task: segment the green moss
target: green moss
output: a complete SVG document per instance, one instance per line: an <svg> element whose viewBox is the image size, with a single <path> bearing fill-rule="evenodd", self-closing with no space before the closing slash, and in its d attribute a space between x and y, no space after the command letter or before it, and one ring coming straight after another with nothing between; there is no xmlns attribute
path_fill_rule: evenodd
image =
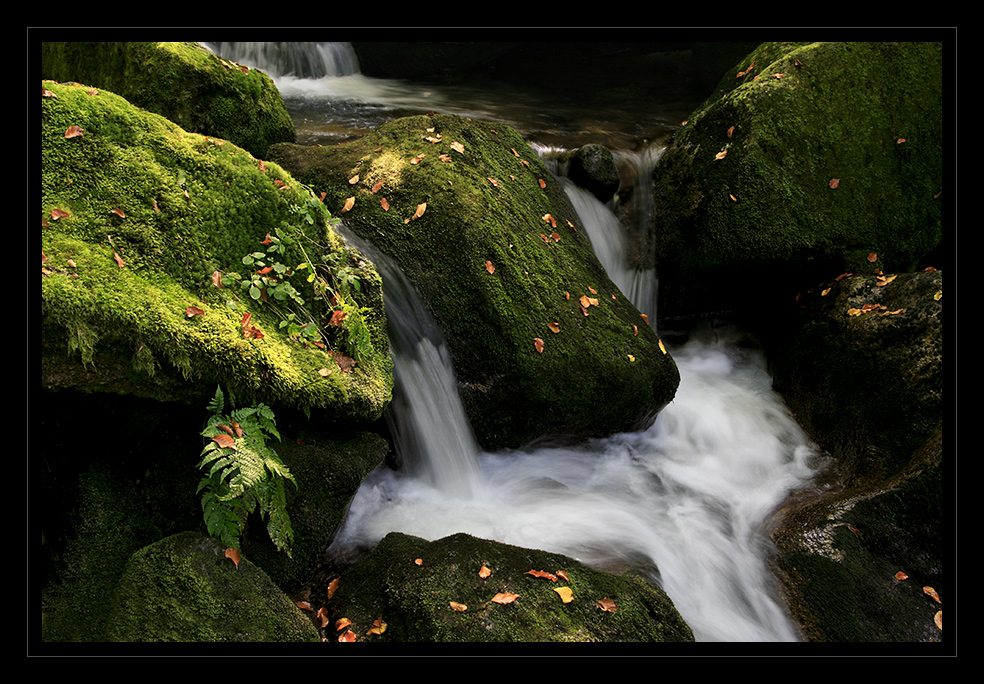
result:
<svg viewBox="0 0 984 684"><path fill-rule="evenodd" d="M325 351L301 346L278 330L284 310L256 302L228 287L215 287L211 275L243 270L242 256L261 248L264 236L288 225L311 241L308 250L336 261L354 258L324 222L307 223L299 211L313 196L275 164L264 165L235 145L186 132L163 118L139 110L111 92L45 83L50 93L42 102L42 246L46 271L42 281L44 384L126 392L203 403L219 382L245 403L264 402L326 412L328 416L375 420L389 401L392 380L386 340L376 316L372 341L378 352L367 355L351 374L336 372L326 377L317 371L337 366ZM264 338L244 338L241 321L247 311ZM312 316L323 316L331 310L310 296ZM63 136L71 126L80 126L85 134L70 139ZM188 317L184 311L189 305L203 309L204 315ZM302 259L296 250L284 257L293 266ZM379 300L364 302L381 310ZM52 210L68 212L56 219Z"/></svg>
<svg viewBox="0 0 984 684"><path fill-rule="evenodd" d="M113 91L138 106L166 117L186 130L229 140L257 156L262 156L272 143L295 140L293 125L282 99L271 79L262 72L228 63L195 42L79 42L47 42L41 44L42 77L59 81L73 81Z"/></svg>
<svg viewBox="0 0 984 684"><path fill-rule="evenodd" d="M657 169L657 246L662 300L673 311L696 305L743 308L742 289L723 285L749 276L752 270L767 271L789 282L788 294L854 267L873 267L863 259L871 252L879 254L879 267L887 271L907 271L941 242L942 204L938 197L943 183L942 46L938 43L764 43L725 76L717 91L679 130Z"/></svg>
<svg viewBox="0 0 984 684"><path fill-rule="evenodd" d="M325 203L353 230L397 262L431 305L449 343L466 407L477 433L487 447L515 446L552 432L587 434L629 429L672 399L678 380L675 364L660 348L657 336L609 279L595 257L586 234L559 183L514 130L452 115L407 117L380 127L364 138L335 148L271 147L271 157L317 191L327 192ZM598 300L585 316L578 302L582 295ZM545 342L542 353L534 347L537 337ZM426 211L414 219L415 210L426 202ZM561 333L550 332L550 323L558 323ZM349 197L355 204L341 215Z"/></svg>

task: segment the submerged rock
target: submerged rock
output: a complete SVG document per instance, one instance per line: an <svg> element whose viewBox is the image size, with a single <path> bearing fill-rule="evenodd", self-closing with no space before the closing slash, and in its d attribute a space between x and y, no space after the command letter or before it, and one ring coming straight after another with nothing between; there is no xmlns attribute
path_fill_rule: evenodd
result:
<svg viewBox="0 0 984 684"><path fill-rule="evenodd" d="M345 226L397 262L428 302L447 338L466 411L483 448L516 447L547 434L600 435L632 429L650 420L674 395L680 375L652 327L612 283L595 255L564 190L515 130L449 115L407 117L384 125L362 139L332 148L276 145L269 156L319 193L324 192L326 205L343 220Z"/></svg>

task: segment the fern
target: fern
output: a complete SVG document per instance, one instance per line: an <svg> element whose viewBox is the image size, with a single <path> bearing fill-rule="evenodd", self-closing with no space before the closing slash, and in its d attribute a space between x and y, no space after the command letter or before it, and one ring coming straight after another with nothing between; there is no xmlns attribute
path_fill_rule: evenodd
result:
<svg viewBox="0 0 984 684"><path fill-rule="evenodd" d="M264 404L223 413L225 401L221 388L217 389L208 407L212 414L201 434L210 440L203 449L198 468L205 471L197 491L202 494L203 515L208 533L228 546L241 550L241 537L245 533L248 516L258 507L267 526L267 530L276 547L290 557L293 540L293 532L286 508L286 481L296 485L293 475L267 443L270 438L280 439L273 411Z"/></svg>

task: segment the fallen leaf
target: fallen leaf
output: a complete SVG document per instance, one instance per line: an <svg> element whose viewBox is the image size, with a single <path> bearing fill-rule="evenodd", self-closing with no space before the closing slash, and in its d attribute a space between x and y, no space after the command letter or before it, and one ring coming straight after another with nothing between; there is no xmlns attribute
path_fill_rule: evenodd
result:
<svg viewBox="0 0 984 684"><path fill-rule="evenodd" d="M355 201L355 197L351 196L346 199L343 206L342 213L348 212L354 205Z"/></svg>
<svg viewBox="0 0 984 684"><path fill-rule="evenodd" d="M118 254L114 251L113 252L113 257L116 262L120 268L124 268L124 262Z"/></svg>
<svg viewBox="0 0 984 684"><path fill-rule="evenodd" d="M534 347L538 353L542 353L544 349L544 341L540 338L534 338Z"/></svg>
<svg viewBox="0 0 984 684"><path fill-rule="evenodd" d="M648 316L645 314L640 314L640 316L648 326L649 325Z"/></svg>
<svg viewBox="0 0 984 684"><path fill-rule="evenodd" d="M450 146L452 150L456 151L464 155L464 146L462 143L454 141L456 142L452 142Z"/></svg>
<svg viewBox="0 0 984 684"><path fill-rule="evenodd" d="M343 372L351 373L353 368L356 364L354 359L339 352L335 351L331 351L330 353Z"/></svg>
<svg viewBox="0 0 984 684"><path fill-rule="evenodd" d="M350 178L349 177L348 183L351 185L357 184L359 182L360 178L358 174L357 174Z"/></svg>
<svg viewBox="0 0 984 684"><path fill-rule="evenodd" d="M224 554L226 558L228 558L233 561L236 566L238 567L241 558L239 550L230 547L226 549Z"/></svg>
<svg viewBox="0 0 984 684"><path fill-rule="evenodd" d="M121 218L125 218L125 214L122 209L115 208L111 210L111 213L120 217Z"/></svg>
<svg viewBox="0 0 984 684"><path fill-rule="evenodd" d="M902 571L898 571L895 575L895 579L901 581L908 579L908 575L904 572Z"/></svg>
<svg viewBox="0 0 984 684"><path fill-rule="evenodd" d="M634 324L632 327L633 329L634 335L638 336L638 326Z"/></svg>
<svg viewBox="0 0 984 684"><path fill-rule="evenodd" d="M235 442L232 436L226 434L217 435L211 439L222 448L229 448L233 450L236 450Z"/></svg>
<svg viewBox="0 0 984 684"><path fill-rule="evenodd" d="M557 578L554 574L544 571L535 570L531 570L526 573L535 577L549 579L552 581L556 582Z"/></svg>
<svg viewBox="0 0 984 684"><path fill-rule="evenodd" d="M630 362L634 362L635 361L635 357L631 354L629 354L627 355Z"/></svg>
<svg viewBox="0 0 984 684"><path fill-rule="evenodd" d="M835 178L829 181L829 187L832 189L836 189L839 185L839 179Z"/></svg>
<svg viewBox="0 0 984 684"><path fill-rule="evenodd" d="M338 638L338 642L353 642L357 639L355 633L350 630L347 631Z"/></svg>
<svg viewBox="0 0 984 684"><path fill-rule="evenodd" d="M329 623L328 614L326 608L323 606L319 608L315 616L320 619L320 626L323 630Z"/></svg>
<svg viewBox="0 0 984 684"><path fill-rule="evenodd" d="M497 593L490 601L501 604L508 604L513 602L520 596L512 593L503 592L501 593Z"/></svg>
<svg viewBox="0 0 984 684"><path fill-rule="evenodd" d="M667 354L667 351L660 338L658 341L658 345L661 351L664 355Z"/></svg>
<svg viewBox="0 0 984 684"><path fill-rule="evenodd" d="M552 331L550 332L556 333L555 334L560 332L560 327L558 323L556 322L552 322L547 325L547 327Z"/></svg>
<svg viewBox="0 0 984 684"><path fill-rule="evenodd" d="M378 182L372 186L371 192L376 193L383 187L383 183L384 182L380 181Z"/></svg>
<svg viewBox="0 0 984 684"><path fill-rule="evenodd" d="M939 629L942 630L942 611L940 610L935 614L934 618L934 622Z"/></svg>
<svg viewBox="0 0 984 684"><path fill-rule="evenodd" d="M222 280L221 273L217 270L212 273L211 280L214 286L221 288L222 286Z"/></svg>
<svg viewBox="0 0 984 684"><path fill-rule="evenodd" d="M560 578L564 579L564 580L569 582L570 581L568 576L566 572L562 570L556 572L556 575Z"/></svg>
<svg viewBox="0 0 984 684"><path fill-rule="evenodd" d="M386 623L383 621L381 616L374 621L367 634L375 634L379 635L385 632L387 627Z"/></svg>
<svg viewBox="0 0 984 684"><path fill-rule="evenodd" d="M467 610L467 605L453 601L449 602L449 604L452 610L456 612L463 612Z"/></svg>
<svg viewBox="0 0 984 684"><path fill-rule="evenodd" d="M941 600L937 592L932 587L928 586L924 586L923 589L924 593L934 599L936 602L941 603Z"/></svg>
<svg viewBox="0 0 984 684"><path fill-rule="evenodd" d="M329 582L326 598L331 599L338 588L340 582L339 578L335 578Z"/></svg>
<svg viewBox="0 0 984 684"><path fill-rule="evenodd" d="M541 189L545 189L546 185L545 181L542 178L538 178L538 183Z"/></svg>
<svg viewBox="0 0 984 684"><path fill-rule="evenodd" d="M198 315L203 315L204 311L198 307L194 306L189 306L185 308L185 313L188 318Z"/></svg>
<svg viewBox="0 0 984 684"><path fill-rule="evenodd" d="M490 260L486 260L485 265L486 269L489 274L493 274L495 270L495 266Z"/></svg>
<svg viewBox="0 0 984 684"><path fill-rule="evenodd" d="M331 369L326 368L322 368L317 372L321 375L326 377L332 373Z"/></svg>
<svg viewBox="0 0 984 684"><path fill-rule="evenodd" d="M580 298L580 302L582 306L586 309L592 305L597 306L599 305L599 300L596 298L591 298L585 295Z"/></svg>
<svg viewBox="0 0 984 684"><path fill-rule="evenodd" d="M308 611L313 613L313 609L309 601L298 601L294 603L301 609Z"/></svg>
<svg viewBox="0 0 984 684"><path fill-rule="evenodd" d="M719 160L724 158L727 154L727 150L725 149L715 155L715 160Z"/></svg>
<svg viewBox="0 0 984 684"><path fill-rule="evenodd" d="M334 623L335 632L345 628L352 624L351 620L347 618L340 618Z"/></svg>
<svg viewBox="0 0 984 684"><path fill-rule="evenodd" d="M873 262L877 261L878 257L876 253L869 253L869 254L866 261L874 263Z"/></svg>
<svg viewBox="0 0 984 684"><path fill-rule="evenodd" d="M479 577L484 579L489 577L491 574L491 570L487 567L483 565L479 571Z"/></svg>
<svg viewBox="0 0 984 684"><path fill-rule="evenodd" d="M564 603L570 603L573 599L573 593L570 587L563 586L565 587L560 587L554 588L554 591L558 593Z"/></svg>
<svg viewBox="0 0 984 684"><path fill-rule="evenodd" d="M414 562L416 565L420 566L423 564L423 560L421 558L417 558Z"/></svg>
<svg viewBox="0 0 984 684"><path fill-rule="evenodd" d="M348 312L337 310L333 312L331 317L327 325L336 326L341 325L342 321L348 317Z"/></svg>
<svg viewBox="0 0 984 684"><path fill-rule="evenodd" d="M63 137L68 138L80 137L84 135L84 131L80 126L72 125L65 132Z"/></svg>
<svg viewBox="0 0 984 684"><path fill-rule="evenodd" d="M546 214L541 218L546 222L552 226L550 227L556 228L557 223L555 218L549 213Z"/></svg>
<svg viewBox="0 0 984 684"><path fill-rule="evenodd" d="M603 598L596 602L598 606L602 611L607 612L616 612L617 608L613 600L609 598Z"/></svg>
<svg viewBox="0 0 984 684"><path fill-rule="evenodd" d="M427 205L426 203L422 203L417 206L412 218L416 219L422 216L426 209Z"/></svg>
<svg viewBox="0 0 984 684"><path fill-rule="evenodd" d="M70 216L68 212L60 209L51 209L50 213L52 220L57 220L61 218L67 218Z"/></svg>
<svg viewBox="0 0 984 684"><path fill-rule="evenodd" d="M385 197L382 197L380 203L381 206L384 211L388 211L390 207L389 203L388 202Z"/></svg>

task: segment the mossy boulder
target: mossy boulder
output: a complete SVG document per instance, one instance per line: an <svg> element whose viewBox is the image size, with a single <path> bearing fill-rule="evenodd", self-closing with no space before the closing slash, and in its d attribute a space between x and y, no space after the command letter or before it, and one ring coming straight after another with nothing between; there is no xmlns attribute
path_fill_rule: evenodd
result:
<svg viewBox="0 0 984 684"><path fill-rule="evenodd" d="M334 233L320 204L307 189L273 163L264 163L228 141L187 132L163 117L140 109L113 93L76 84L42 83L42 384L46 387L122 393L205 405L220 384L239 406L263 402L274 407L298 408L327 421L377 419L391 398L392 375L378 273ZM275 281L292 282L303 303L249 291L239 286L259 268L243 264L243 257L280 245L284 252L262 257L287 269ZM351 313L341 325L328 325L338 302L327 295L343 296ZM309 338L284 325L292 320L318 329L319 334ZM335 355L358 361L341 369ZM315 270L318 278L310 283L305 275ZM306 271L295 270L300 263L311 263Z"/></svg>
<svg viewBox="0 0 984 684"><path fill-rule="evenodd" d="M340 575L337 590L326 603L331 629L338 618L352 621L347 629L361 642L500 643L537 642L692 642L694 636L666 594L656 586L632 575L619 576L592 569L561 555L484 540L461 533L433 541L391 532L366 556ZM536 576L530 571L544 571L554 577ZM570 601L565 601L563 588L570 589ZM608 599L613 610L603 610L604 600Z"/></svg>
<svg viewBox="0 0 984 684"><path fill-rule="evenodd" d="M834 272L906 272L941 244L943 217L943 72L941 43L886 42L882 43L763 43L725 75L715 93L680 127L656 168L654 221L661 317L724 311L760 311L791 300L797 292ZM868 254L877 254L877 264L867 262Z"/></svg>
<svg viewBox="0 0 984 684"><path fill-rule="evenodd" d="M945 599L946 532L957 511L952 503L944 503L942 270L881 276L856 275L826 284L805 300L798 327L772 353L776 389L830 460L814 487L794 495L775 519L776 564L792 609L810 641L940 641L943 633L933 618L942 606L922 589L929 586Z"/></svg>
<svg viewBox="0 0 984 684"><path fill-rule="evenodd" d="M295 130L281 95L269 76L258 70L230 63L195 42L73 42L41 42L41 78L63 82L73 81L112 91L137 106L164 116L187 131L228 140L261 158L272 143L296 141Z"/></svg>
<svg viewBox="0 0 984 684"><path fill-rule="evenodd" d="M115 595L115 609L110 621L108 640L116 642L318 642L320 638L312 622L270 579L262 570L245 558L236 563L225 555L226 549L212 538L193 532L186 532L163 539L140 550L130 558Z"/></svg>
<svg viewBox="0 0 984 684"><path fill-rule="evenodd" d="M517 446L547 434L599 435L635 428L653 417L673 396L680 378L673 360L665 353L655 331L609 279L592 250L587 236L563 189L517 132L507 127L448 115L406 117L383 125L361 140L330 148L277 145L271 148L270 157L320 194L347 227L397 263L429 303L447 338L465 407L480 442L486 449Z"/></svg>

